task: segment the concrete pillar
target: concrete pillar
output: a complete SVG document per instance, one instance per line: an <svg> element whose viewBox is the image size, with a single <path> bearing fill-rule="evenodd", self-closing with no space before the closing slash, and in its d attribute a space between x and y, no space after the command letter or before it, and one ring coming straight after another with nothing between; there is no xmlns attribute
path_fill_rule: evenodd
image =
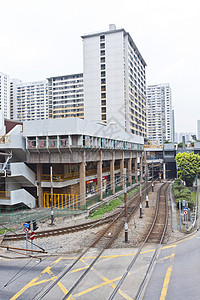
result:
<svg viewBox="0 0 200 300"><path fill-rule="evenodd" d="M120 174L122 186L122 189L124 189L124 152L122 152L122 159L120 161Z"/></svg>
<svg viewBox="0 0 200 300"><path fill-rule="evenodd" d="M132 152L130 152L130 156L128 160L128 181L130 184L131 186L132 184Z"/></svg>
<svg viewBox="0 0 200 300"><path fill-rule="evenodd" d="M79 174L80 172L80 205L85 205L86 203L86 185L85 183L86 179L86 175L85 166L86 162L85 155L85 151L83 151L82 157L82 161L80 165Z"/></svg>
<svg viewBox="0 0 200 300"><path fill-rule="evenodd" d="M110 182L111 186L112 194L115 194L115 174L114 170L115 171L114 167L115 159L115 154L113 151L112 156L112 160L110 162Z"/></svg>
<svg viewBox="0 0 200 300"><path fill-rule="evenodd" d="M136 183L138 183L138 166L137 162L138 158L138 154L136 152L136 157L134 162L135 164L134 169L135 175Z"/></svg>
<svg viewBox="0 0 200 300"><path fill-rule="evenodd" d="M38 201L38 205L39 207L43 207L44 206L43 199L43 189L41 185L42 177L42 164L38 163L40 164L37 164L37 191Z"/></svg>
<svg viewBox="0 0 200 300"><path fill-rule="evenodd" d="M166 180L166 165L163 161L163 180Z"/></svg>
<svg viewBox="0 0 200 300"><path fill-rule="evenodd" d="M98 193L100 196L100 200L104 199L103 198L102 183L102 153L100 150L100 159L101 160L97 161L97 175Z"/></svg>

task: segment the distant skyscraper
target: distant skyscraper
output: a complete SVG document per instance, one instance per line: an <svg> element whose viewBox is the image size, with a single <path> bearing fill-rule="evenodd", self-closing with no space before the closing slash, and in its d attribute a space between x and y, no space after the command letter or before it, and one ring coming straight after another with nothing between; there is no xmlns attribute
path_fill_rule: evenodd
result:
<svg viewBox="0 0 200 300"><path fill-rule="evenodd" d="M162 144L166 141L173 141L173 129L172 108L171 89L169 84L157 84L155 85L151 85L147 87L147 137L150 141L155 143Z"/></svg>
<svg viewBox="0 0 200 300"><path fill-rule="evenodd" d="M116 29L116 26L113 24L109 26L109 30L97 33L82 36L83 42L83 60L84 90L85 120L96 120L106 122L112 122L113 120L120 125L120 127L127 131L141 136L146 137L146 75L145 70L146 64L142 56L129 33L122 29Z"/></svg>
<svg viewBox="0 0 200 300"><path fill-rule="evenodd" d="M49 112L49 118L60 118L75 117L84 118L84 109L83 78L83 74L81 73L79 74L67 75L48 78L48 90Z"/></svg>
<svg viewBox="0 0 200 300"><path fill-rule="evenodd" d="M9 119L10 117L10 80L8 75L0 72L0 110L5 118Z"/></svg>
<svg viewBox="0 0 200 300"><path fill-rule="evenodd" d="M175 111L173 107L172 112L172 129L173 127L172 132L173 132L172 135L172 142L175 142L176 141L175 134Z"/></svg>
<svg viewBox="0 0 200 300"><path fill-rule="evenodd" d="M22 82L16 83L16 92L13 99L13 107L15 108L13 112L13 119L16 115L16 119L20 121L38 120L43 119L47 119L48 117L48 109L47 86L47 82L45 81L39 81L35 82L30 82L26 83Z"/></svg>

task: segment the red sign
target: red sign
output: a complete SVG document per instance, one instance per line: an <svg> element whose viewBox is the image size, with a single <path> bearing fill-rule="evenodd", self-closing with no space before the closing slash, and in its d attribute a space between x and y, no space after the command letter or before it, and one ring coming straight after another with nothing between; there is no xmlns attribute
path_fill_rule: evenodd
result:
<svg viewBox="0 0 200 300"><path fill-rule="evenodd" d="M24 229L25 234L26 233L30 232L29 231L29 230L26 226Z"/></svg>
<svg viewBox="0 0 200 300"><path fill-rule="evenodd" d="M93 179L85 182L87 183L85 184L94 183L92 182L97 182L97 179Z"/></svg>
<svg viewBox="0 0 200 300"><path fill-rule="evenodd" d="M32 232L30 235L30 239L33 240L35 237L35 232Z"/></svg>
<svg viewBox="0 0 200 300"><path fill-rule="evenodd" d="M185 209L183 212L184 215L187 215L188 213L187 209L186 211Z"/></svg>

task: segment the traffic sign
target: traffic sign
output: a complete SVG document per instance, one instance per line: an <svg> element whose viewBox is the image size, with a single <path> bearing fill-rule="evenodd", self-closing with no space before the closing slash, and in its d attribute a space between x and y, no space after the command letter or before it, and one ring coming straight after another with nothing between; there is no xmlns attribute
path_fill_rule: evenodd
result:
<svg viewBox="0 0 200 300"><path fill-rule="evenodd" d="M25 228L30 228L30 224L26 223L24 223L23 226Z"/></svg>
<svg viewBox="0 0 200 300"><path fill-rule="evenodd" d="M30 239L33 240L35 237L35 232L32 232L30 235Z"/></svg>
<svg viewBox="0 0 200 300"><path fill-rule="evenodd" d="M183 213L185 215L189 214L188 213L188 210L184 210Z"/></svg>
<svg viewBox="0 0 200 300"><path fill-rule="evenodd" d="M183 210L187 210L188 212L188 207L184 207Z"/></svg>
<svg viewBox="0 0 200 300"><path fill-rule="evenodd" d="M24 232L27 233L29 232L29 228L25 227L24 228Z"/></svg>

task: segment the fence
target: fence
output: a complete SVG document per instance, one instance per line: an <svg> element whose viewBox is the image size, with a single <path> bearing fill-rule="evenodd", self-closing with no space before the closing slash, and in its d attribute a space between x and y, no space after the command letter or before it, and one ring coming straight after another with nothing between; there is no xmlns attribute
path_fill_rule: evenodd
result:
<svg viewBox="0 0 200 300"><path fill-rule="evenodd" d="M53 194L53 207L61 209L67 208L68 209L78 210L79 208L78 195L72 194ZM45 208L46 206L48 209L51 205L51 193L44 193L44 198L43 203Z"/></svg>

